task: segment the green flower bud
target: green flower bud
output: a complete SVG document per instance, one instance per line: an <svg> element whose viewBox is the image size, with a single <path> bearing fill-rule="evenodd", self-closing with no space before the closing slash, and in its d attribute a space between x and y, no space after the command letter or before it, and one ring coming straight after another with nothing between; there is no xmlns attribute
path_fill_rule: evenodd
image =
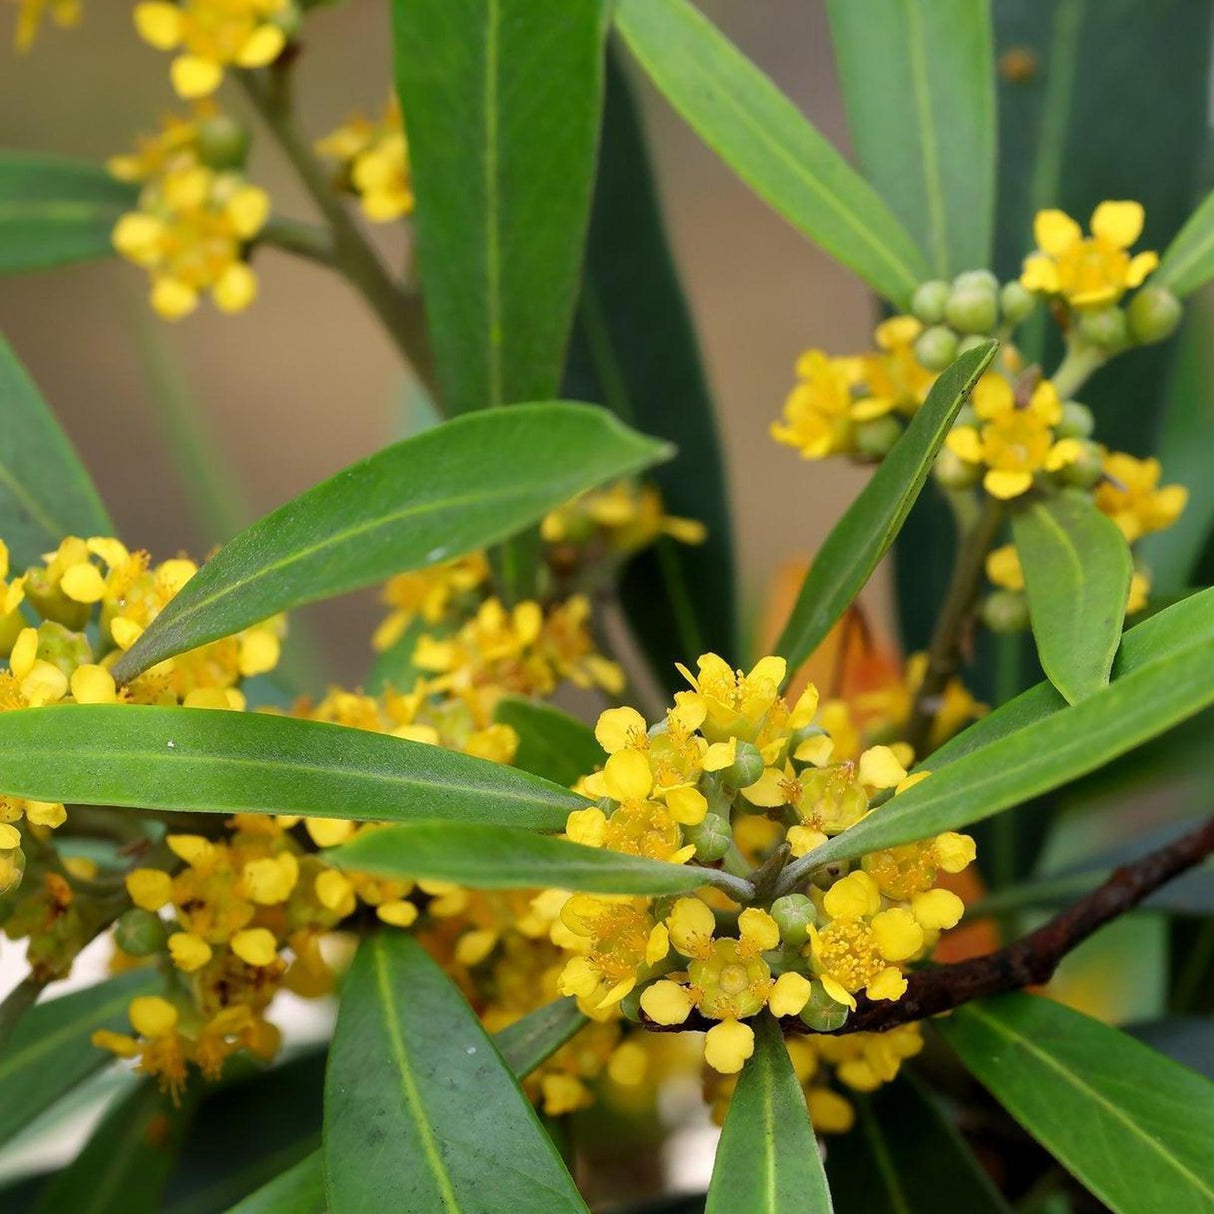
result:
<svg viewBox="0 0 1214 1214"><path fill-rule="evenodd" d="M1000 305L1004 320L1014 327L1030 315L1037 301L1036 296L1015 280L1003 285L1000 291Z"/></svg>
<svg viewBox="0 0 1214 1214"><path fill-rule="evenodd" d="M167 939L167 934L164 924L155 913L141 908L131 908L117 920L114 931L115 943L127 954L138 957L148 956L163 950Z"/></svg>
<svg viewBox="0 0 1214 1214"><path fill-rule="evenodd" d="M280 11L272 16L270 20L281 29L289 42L298 34L302 24L302 11L294 4L288 4Z"/></svg>
<svg viewBox="0 0 1214 1214"><path fill-rule="evenodd" d="M818 1032L829 1032L839 1029L846 1022L849 1010L846 1005L838 1003L827 994L821 982L816 980L811 983L811 993L808 1001L799 1016L807 1026Z"/></svg>
<svg viewBox="0 0 1214 1214"><path fill-rule="evenodd" d="M226 114L217 114L200 122L198 129L198 154L203 163L216 170L242 169L248 154L250 139L249 130L240 122Z"/></svg>
<svg viewBox="0 0 1214 1214"><path fill-rule="evenodd" d="M1030 619L1026 596L1021 592L999 589L989 594L982 605L982 620L992 632L1007 634L1021 632L1029 627Z"/></svg>
<svg viewBox="0 0 1214 1214"><path fill-rule="evenodd" d="M708 862L719 860L727 853L732 843L732 835L727 818L715 813L707 813L700 823L693 825L684 825L682 829L685 841L694 845L696 849L695 855L698 860Z"/></svg>
<svg viewBox="0 0 1214 1214"><path fill-rule="evenodd" d="M1147 344L1162 341L1171 335L1179 325L1183 312L1183 306L1176 296L1162 288L1147 286L1138 291L1128 307L1128 321L1129 331L1134 341L1140 344Z"/></svg>
<svg viewBox="0 0 1214 1214"><path fill-rule="evenodd" d="M1111 306L1097 309L1086 309L1080 312L1078 319L1078 329L1082 337L1089 342L1104 349L1114 350L1119 349L1126 344L1128 331L1126 313L1118 307Z"/></svg>
<svg viewBox="0 0 1214 1214"><path fill-rule="evenodd" d="M38 626L37 658L55 665L65 674L70 676L77 666L93 662L92 651L86 636L82 633L70 630L60 623L48 620Z"/></svg>
<svg viewBox="0 0 1214 1214"><path fill-rule="evenodd" d="M973 464L963 460L948 448L942 448L937 456L932 473L937 482L945 489L963 490L974 487L981 478L983 469L980 464Z"/></svg>
<svg viewBox="0 0 1214 1214"><path fill-rule="evenodd" d="M846 860L837 860L828 862L814 870L811 881L814 886L823 890L827 890L850 871L851 863Z"/></svg>
<svg viewBox="0 0 1214 1214"><path fill-rule="evenodd" d="M1085 489L1093 487L1103 474L1103 456L1099 446L1093 442L1085 442L1083 451L1076 459L1061 470L1059 477L1063 484Z"/></svg>
<svg viewBox="0 0 1214 1214"><path fill-rule="evenodd" d="M916 357L920 364L929 370L940 371L949 365L956 356L958 341L956 333L942 324L926 329L916 340L914 347Z"/></svg>
<svg viewBox="0 0 1214 1214"><path fill-rule="evenodd" d="M805 943L808 938L810 925L816 924L817 914L812 900L806 895L794 893L782 896L772 904L770 912L780 931L781 936L785 943L798 948Z"/></svg>
<svg viewBox="0 0 1214 1214"><path fill-rule="evenodd" d="M1094 419L1091 409L1077 401L1065 401L1062 407L1062 419L1055 428L1056 436L1060 438L1088 438L1094 430Z"/></svg>
<svg viewBox="0 0 1214 1214"><path fill-rule="evenodd" d="M921 284L912 295L911 310L914 316L926 325L936 325L942 321L950 292L950 284L939 280L933 280Z"/></svg>
<svg viewBox="0 0 1214 1214"><path fill-rule="evenodd" d="M725 783L734 788L745 788L757 782L764 771L765 763L759 750L754 744L742 741L737 744L735 761L725 771Z"/></svg>
<svg viewBox="0 0 1214 1214"><path fill-rule="evenodd" d="M888 413L878 417L856 423L854 430L854 439L858 453L862 456L877 461L887 455L901 436L904 428L899 418L892 414Z"/></svg>
<svg viewBox="0 0 1214 1214"><path fill-rule="evenodd" d="M973 335L988 334L994 329L998 320L998 303L994 289L975 285L953 289L946 307L946 320L951 327L960 333Z"/></svg>
<svg viewBox="0 0 1214 1214"><path fill-rule="evenodd" d="M998 279L994 273L985 269L979 269L962 272L955 276L952 282L952 291L967 290L975 288L992 293L998 292L999 288Z"/></svg>

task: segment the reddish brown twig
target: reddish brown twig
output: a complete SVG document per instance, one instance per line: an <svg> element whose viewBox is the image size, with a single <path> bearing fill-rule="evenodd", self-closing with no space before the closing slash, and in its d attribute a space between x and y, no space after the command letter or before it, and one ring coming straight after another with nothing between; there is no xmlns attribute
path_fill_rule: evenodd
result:
<svg viewBox="0 0 1214 1214"><path fill-rule="evenodd" d="M1131 910L1161 886L1205 860L1214 850L1214 816L1200 827L1136 861L1117 869L1106 882L1034 931L1005 948L966 961L920 970L909 975L907 992L896 1002L871 1000L862 995L857 997L857 1008L835 1035L866 1031L881 1031L945 1012L973 1000L1047 982L1063 958L1098 929ZM654 1031L706 1030L716 1023L695 1013L682 1025L662 1026L646 1020L646 1027ZM784 1017L781 1022L787 1033L813 1032L797 1017Z"/></svg>

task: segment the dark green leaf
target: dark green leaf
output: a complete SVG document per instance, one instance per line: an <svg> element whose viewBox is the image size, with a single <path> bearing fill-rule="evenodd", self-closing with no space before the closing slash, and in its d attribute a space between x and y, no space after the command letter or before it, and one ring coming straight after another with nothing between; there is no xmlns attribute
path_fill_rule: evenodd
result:
<svg viewBox="0 0 1214 1214"><path fill-rule="evenodd" d="M972 1072L1037 1140L1117 1214L1165 1214L1214 1210L1214 1155L1210 1150L1210 1130L1214 1123L1214 1085L1112 1028L1045 998L1018 993L964 1006L936 1025Z"/></svg>
<svg viewBox="0 0 1214 1214"><path fill-rule="evenodd" d="M617 56L609 53L603 134L585 270L563 391L572 398L598 400L643 432L671 441L678 449L675 458L653 475L669 513L705 523L708 537L701 545L686 545L667 539L633 559L624 572L620 589L621 603L655 673L670 694L677 690L675 662L692 663L701 653L738 654L733 551L726 476L713 407L699 355L694 329L665 232L638 110Z"/></svg>
<svg viewBox="0 0 1214 1214"><path fill-rule="evenodd" d="M907 430L823 543L802 586L791 615L776 644L776 651L788 659L790 670L795 670L811 655L857 595L893 541L919 493L958 410L995 355L998 343L988 342L962 355L940 375Z"/></svg>
<svg viewBox="0 0 1214 1214"><path fill-rule="evenodd" d="M569 810L585 806L585 800L562 788L507 766L384 734L281 716L199 709L121 705L68 705L0 713L0 789L10 794L54 801L200 811L296 813L365 820L444 819L542 829L562 829Z"/></svg>
<svg viewBox="0 0 1214 1214"><path fill-rule="evenodd" d="M524 1079L574 1036L589 1020L578 1008L576 1000L567 996L547 1004L494 1034L494 1040L506 1064L520 1080Z"/></svg>
<svg viewBox="0 0 1214 1214"><path fill-rule="evenodd" d="M590 203L601 102L606 11L603 0L393 0L397 87L408 130L410 160L417 197L415 224L428 320L448 413L549 397L557 392L574 304Z"/></svg>
<svg viewBox="0 0 1214 1214"><path fill-rule="evenodd" d="M38 1004L23 1016L0 1055L0 1142L6 1142L32 1122L37 1116L110 1061L112 1056L90 1043L94 1030L129 1031L127 1011L131 998L159 990L164 980L153 971L136 970L77 992Z"/></svg>
<svg viewBox="0 0 1214 1214"><path fill-rule="evenodd" d="M509 695L499 701L494 710L494 721L510 726L519 736L519 745L513 766L561 785L570 786L603 765L606 757L591 729L582 722L549 704Z"/></svg>
<svg viewBox="0 0 1214 1214"><path fill-rule="evenodd" d="M831 1214L831 1199L801 1086L793 1070L779 1025L766 1013L752 1022L756 1036L755 1051L744 1067L728 1109L717 1152L704 1214Z"/></svg>
<svg viewBox="0 0 1214 1214"><path fill-rule="evenodd" d="M54 549L65 535L113 535L115 529L90 479L43 398L7 342L0 335L0 535L8 545L16 569L38 562L44 552Z"/></svg>
<svg viewBox="0 0 1214 1214"><path fill-rule="evenodd" d="M1214 277L1214 191L1204 199L1169 245L1158 268L1151 279L1151 285L1164 288L1181 297L1189 295Z"/></svg>
<svg viewBox="0 0 1214 1214"><path fill-rule="evenodd" d="M501 540L537 520L549 510L594 485L644 468L668 454L664 445L630 431L604 409L582 405L549 402L483 412L451 421L380 451L279 508L233 539L199 571L115 666L115 676L126 681L161 660L244 628L280 611L377 582L397 572L433 564Z"/></svg>
<svg viewBox="0 0 1214 1214"><path fill-rule="evenodd" d="M138 191L132 185L115 180L101 166L28 152L4 151L0 153L0 274L39 269L114 255L110 232L120 215L132 207Z"/></svg>
<svg viewBox="0 0 1214 1214"><path fill-rule="evenodd" d="M722 880L718 870L675 864L588 846L509 827L491 827L481 822L464 823L418 821L369 832L325 853L337 865L378 876L449 881L468 887L496 889L542 887L619 894L661 894L687 892Z"/></svg>
<svg viewBox="0 0 1214 1214"><path fill-rule="evenodd" d="M322 1154L318 1150L272 1180L230 1209L229 1214L324 1214L326 1207Z"/></svg>
<svg viewBox="0 0 1214 1214"><path fill-rule="evenodd" d="M994 219L996 156L996 118L991 18L987 0L873 0L865 5L846 0L827 0L830 25L855 153L864 173L925 252L933 273L941 277L990 265Z"/></svg>
<svg viewBox="0 0 1214 1214"><path fill-rule="evenodd" d="M745 58L688 0L616 0L616 26L631 51L673 107L752 189L795 227L857 273L879 293L901 307L928 273L923 255L876 192L755 65Z"/></svg>
<svg viewBox="0 0 1214 1214"><path fill-rule="evenodd" d="M329 1202L339 1214L378 1214L387 1209L452 1212L488 1208L542 1213L587 1210L531 1105L464 998L415 940L401 933L379 933L364 940L345 983L326 1080L324 1159Z"/></svg>
<svg viewBox="0 0 1214 1214"><path fill-rule="evenodd" d="M1013 515L1013 533L1024 576L1034 635L1044 671L1069 703L1075 703L1106 685L1121 636L1132 569L1129 547L1117 526L1094 505L1089 495L1076 490L1033 503Z"/></svg>

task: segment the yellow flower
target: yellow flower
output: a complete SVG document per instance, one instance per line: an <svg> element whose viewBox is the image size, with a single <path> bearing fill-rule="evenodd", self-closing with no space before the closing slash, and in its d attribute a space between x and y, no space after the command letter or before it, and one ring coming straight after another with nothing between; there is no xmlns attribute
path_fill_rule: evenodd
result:
<svg viewBox="0 0 1214 1214"><path fill-rule="evenodd" d="M664 534L682 543L701 544L707 536L702 522L666 515L660 492L652 485L639 485L631 481L620 481L606 487L583 494L545 516L541 524L541 537L549 543L586 544L600 536L613 553L626 555L645 549Z"/></svg>
<svg viewBox="0 0 1214 1214"><path fill-rule="evenodd" d="M417 618L431 625L441 622L451 609L454 601L487 582L490 573L487 559L483 552L478 551L424 569L395 575L384 585L380 600L393 609L373 634L372 647L381 652L393 645Z"/></svg>
<svg viewBox="0 0 1214 1214"><path fill-rule="evenodd" d="M1095 499L1096 506L1114 521L1130 544L1148 534L1170 527L1183 511L1188 500L1188 490L1182 485L1159 486L1161 467L1158 460L1151 458L1140 460L1123 452L1108 452L1104 460L1104 479L1096 486Z"/></svg>
<svg viewBox="0 0 1214 1214"><path fill-rule="evenodd" d="M851 411L855 421L871 420L895 411L908 416L912 416L923 402L936 377L935 373L926 369L919 363L914 351L914 342L922 331L923 325L915 317L903 315L890 318L876 327L875 341L879 351L863 359L864 380Z"/></svg>
<svg viewBox="0 0 1214 1214"><path fill-rule="evenodd" d="M820 350L809 350L799 357L796 367L798 381L785 401L781 420L771 423L770 434L776 441L798 450L803 458L819 459L834 453L851 451L853 430L852 411L853 391L861 381L863 370L862 361L852 358L832 359Z"/></svg>
<svg viewBox="0 0 1214 1214"><path fill-rule="evenodd" d="M587 1008L598 1009L615 1005L635 987L639 971L661 960L667 953L667 933L665 927L654 922L646 900L575 894L564 904L559 919L581 951L569 959L561 973L558 985L561 995L576 995Z"/></svg>
<svg viewBox="0 0 1214 1214"><path fill-rule="evenodd" d="M410 213L414 203L407 141L397 100L392 97L378 123L356 116L315 144L317 151L338 161L340 166L339 186L350 189L359 196L364 213L374 222L388 222Z"/></svg>
<svg viewBox="0 0 1214 1214"><path fill-rule="evenodd" d="M747 673L732 669L719 655L708 653L698 659L698 678L680 665L679 670L694 688L696 699L687 698L684 703L693 704L705 714L700 729L709 742L721 742L731 738L755 740L769 724L772 713L786 708L778 692L786 674L786 661L779 657L764 657Z"/></svg>
<svg viewBox="0 0 1214 1214"><path fill-rule="evenodd" d="M1138 287L1159 262L1155 252L1142 252L1131 257L1128 250L1140 237L1145 217L1141 204L1132 201L1106 201L1098 205L1090 218L1091 236L1085 238L1079 225L1061 210L1039 211L1034 222L1034 236L1039 249L1026 259L1020 281L1027 289L1063 297L1073 308L1098 307L1116 303L1127 289Z"/></svg>

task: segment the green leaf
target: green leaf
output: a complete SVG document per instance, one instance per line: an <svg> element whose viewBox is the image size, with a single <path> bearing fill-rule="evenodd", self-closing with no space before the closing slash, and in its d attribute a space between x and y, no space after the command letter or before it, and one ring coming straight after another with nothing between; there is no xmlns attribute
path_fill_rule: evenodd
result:
<svg viewBox="0 0 1214 1214"><path fill-rule="evenodd" d="M902 1214L1008 1214L1009 1208L936 1099L903 1072L898 1079L870 1095L858 1094L851 1098L857 1109L857 1126L850 1132L830 1138L826 1164L836 1214L874 1214L877 1210Z"/></svg>
<svg viewBox="0 0 1214 1214"><path fill-rule="evenodd" d="M990 9L987 0L878 0L864 5L847 0L828 0L827 11L855 154L864 173L925 252L933 273L946 279L963 270L989 267L992 250L996 164L995 76Z"/></svg>
<svg viewBox="0 0 1214 1214"><path fill-rule="evenodd" d="M109 1063L111 1056L90 1042L94 1030L129 1031L127 1011L131 998L159 990L164 981L154 971L136 970L71 994L39 1003L23 1016L0 1055L0 1142L6 1142L74 1088Z"/></svg>
<svg viewBox="0 0 1214 1214"><path fill-rule="evenodd" d="M1151 285L1164 288L1183 298L1214 278L1214 191L1212 191L1196 209L1164 253L1160 265L1151 278Z"/></svg>
<svg viewBox="0 0 1214 1214"><path fill-rule="evenodd" d="M751 1022L756 1038L754 1055L746 1062L731 1099L718 1147L704 1214L831 1214L831 1199L801 1086L794 1073L778 1023L765 1013Z"/></svg>
<svg viewBox="0 0 1214 1214"><path fill-rule="evenodd" d="M1023 571L1033 631L1043 669L1056 687L1072 705L1108 684L1112 663L1121 638L1132 568L1129 546L1113 521L1095 507L1089 495L1076 490L1035 502L1013 514L1013 536Z"/></svg>
<svg viewBox="0 0 1214 1214"><path fill-rule="evenodd" d="M618 894L662 894L687 892L722 880L718 870L670 863L552 838L523 829L468 823L417 821L369 832L326 852L327 859L341 867L385 877L450 881L467 887L495 889L541 887Z"/></svg>
<svg viewBox="0 0 1214 1214"><path fill-rule="evenodd" d="M1120 1032L1050 1000L1018 993L963 1006L948 1018L934 1022L971 1071L1040 1143L1116 1214L1166 1214L1214 1210L1214 1155L1210 1150L1210 1128L1214 1123L1214 1085Z"/></svg>
<svg viewBox="0 0 1214 1214"><path fill-rule="evenodd" d="M418 202L414 222L428 320L447 412L460 412L555 395L574 306L590 203L601 102L606 11L603 0L393 0L397 88L407 124L411 167Z"/></svg>
<svg viewBox="0 0 1214 1214"><path fill-rule="evenodd" d="M44 552L54 549L65 535L114 535L114 527L85 469L40 393L8 343L0 335L0 535L8 545L13 564L18 570L39 561Z"/></svg>
<svg viewBox="0 0 1214 1214"><path fill-rule="evenodd" d="M605 755L593 732L587 725L550 704L515 696L506 696L494 708L494 720L511 727L520 739L513 766L564 786L571 786L580 778L593 772L605 762Z"/></svg>
<svg viewBox="0 0 1214 1214"><path fill-rule="evenodd" d="M676 445L678 455L653 474L668 513L705 523L708 535L702 544L688 546L663 537L656 547L639 554L625 567L620 588L621 604L655 674L670 695L679 688L675 662L691 663L702 653L739 654L733 548L726 473L712 400L702 367L695 332L666 236L638 108L617 54L609 53L603 132L585 268L563 391L569 397L601 401L629 424Z"/></svg>
<svg viewBox="0 0 1214 1214"><path fill-rule="evenodd" d="M585 807L585 800L563 788L504 765L389 735L287 717L200 709L123 705L65 705L0 713L0 789L10 794L55 801L224 813L241 812L297 813L362 820L445 819L553 830L562 829L569 810Z"/></svg>
<svg viewBox="0 0 1214 1214"><path fill-rule="evenodd" d="M548 1003L494 1034L494 1041L508 1067L520 1080L524 1079L574 1036L590 1019L578 1009L576 998L566 997Z"/></svg>
<svg viewBox="0 0 1214 1214"><path fill-rule="evenodd" d="M0 275L38 269L114 255L110 232L120 215L133 207L138 189L114 179L101 166L28 152L0 151Z"/></svg>
<svg viewBox="0 0 1214 1214"><path fill-rule="evenodd" d="M793 225L898 306L904 306L917 285L929 275L923 255L876 192L756 66L746 59L688 0L616 0L616 26L630 50L666 98L714 151L764 200Z"/></svg>
<svg viewBox="0 0 1214 1214"><path fill-rule="evenodd" d="M959 409L994 357L998 343L991 341L963 354L940 375L905 432L821 546L804 581L790 617L776 644L776 652L787 658L790 670L796 670L815 650L860 591L894 539L923 486L935 458Z"/></svg>
<svg viewBox="0 0 1214 1214"><path fill-rule="evenodd" d="M450 1212L491 1207L537 1214L587 1210L532 1106L465 1000L417 941L402 933L381 932L363 941L344 986L326 1081L324 1159L329 1202L341 1214L378 1214L391 1208ZM486 1198L486 1184L492 1184L492 1203Z"/></svg>
<svg viewBox="0 0 1214 1214"><path fill-rule="evenodd" d="M596 484L644 468L667 455L666 446L629 430L603 409L583 405L547 402L465 416L393 445L347 469L276 510L234 538L192 578L113 669L122 682L166 658L230 634L288 608L362 587L404 570L423 567L499 541L541 518L547 511Z"/></svg>
<svg viewBox="0 0 1214 1214"><path fill-rule="evenodd" d="M324 1214L326 1208L322 1153L318 1150L254 1192L230 1209L229 1214Z"/></svg>

